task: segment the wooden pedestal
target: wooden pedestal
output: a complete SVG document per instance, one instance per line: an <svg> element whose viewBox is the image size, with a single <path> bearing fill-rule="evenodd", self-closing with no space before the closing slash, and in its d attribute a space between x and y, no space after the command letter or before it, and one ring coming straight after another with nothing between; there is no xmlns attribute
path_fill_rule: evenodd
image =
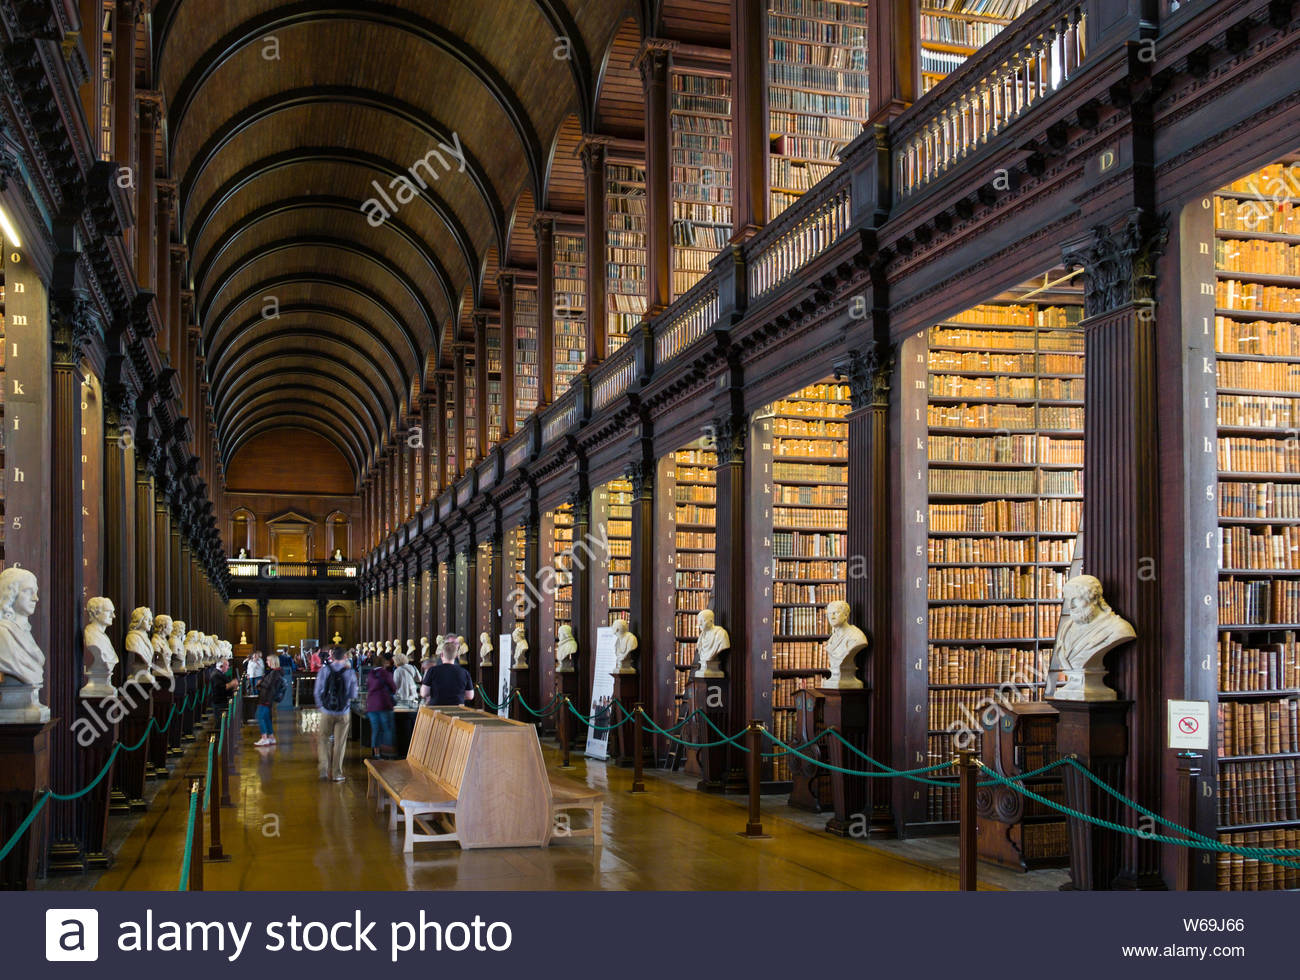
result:
<svg viewBox="0 0 1300 980"><path fill-rule="evenodd" d="M90 792L75 801L85 867L90 870L102 870L108 868L112 859L105 846L114 772L120 764L115 760L109 773L100 780ZM115 697L79 699L78 720L101 734L87 746L78 738L78 745L82 758L82 771L87 779L94 779L107 763L119 736L119 725L109 722L121 709Z"/></svg>
<svg viewBox="0 0 1300 980"><path fill-rule="evenodd" d="M38 724L0 724L0 842L7 841L29 815L39 798L49 787L49 739L55 720ZM40 859L44 851L48 812L48 803L26 833L0 865L0 890L31 890L40 869Z"/></svg>
<svg viewBox="0 0 1300 980"><path fill-rule="evenodd" d="M132 753L124 750L140 742L149 727L153 712L153 695L143 687L132 685L120 691L129 707L128 712L119 724L119 739L124 745L114 765L114 798L111 806L114 813L146 810L144 796L146 774L149 768L149 739Z"/></svg>
<svg viewBox="0 0 1300 980"><path fill-rule="evenodd" d="M697 788L702 791L720 793L746 791L746 784L743 760L733 761L733 756L743 754L724 744L707 748L688 750L688 754L695 756L699 767L700 779ZM691 682L694 706L724 733L728 733L731 720L729 683L726 678L706 678L692 677ZM680 735L696 743L709 743L721 740L718 733L698 717Z"/></svg>
<svg viewBox="0 0 1300 980"><path fill-rule="evenodd" d="M1057 751L1061 756L1075 755L1080 763L1112 788L1123 789L1128 737L1127 719L1132 701L1092 702L1066 701L1051 699L1050 704L1058 710ZM1122 869L1123 835L1071 817L1068 822L1071 880L1062 890L1110 890ZM1096 786L1075 768L1066 765L1064 772L1066 804L1073 809L1119 824L1125 823L1127 813L1119 802Z"/></svg>
<svg viewBox="0 0 1300 980"><path fill-rule="evenodd" d="M160 688L154 691L152 701L152 716L154 727L149 736L148 749L148 765L147 774L149 778L168 778L167 762L169 743L168 732L178 732L178 726L171 710L174 704L178 704L174 691ZM170 719L171 728L166 728Z"/></svg>
<svg viewBox="0 0 1300 980"><path fill-rule="evenodd" d="M557 670L555 675L557 691L561 696L567 696L578 711L585 715L590 708L590 705L580 703L580 691L579 678L576 670L562 671ZM580 749L586 745L586 726L570 713L567 723L571 749L576 746ZM558 728L555 735L558 737Z"/></svg>
<svg viewBox="0 0 1300 980"><path fill-rule="evenodd" d="M867 777L851 776L832 771L828 777L833 815L826 825L826 831L839 836L861 838L895 836L892 823L874 820L870 808ZM824 719L826 727L834 727L848 743L864 752L868 752L871 690L867 688L852 690L821 688L821 693L825 696ZM830 761L841 768L866 771L871 766L860 757L850 752L836 739L829 737L824 742Z"/></svg>
<svg viewBox="0 0 1300 980"><path fill-rule="evenodd" d="M830 807L829 779L826 770L796 756L790 756L788 762L793 783L787 805L820 814ZM804 688L796 692L793 699L796 715L796 720L792 742L796 746L806 743L826 727L824 719L825 697L821 692ZM827 738L800 751L810 758L825 762L828 758Z"/></svg>
<svg viewBox="0 0 1300 980"><path fill-rule="evenodd" d="M528 691L529 672L530 668L515 668L510 669L511 679L511 690L517 690L523 692ZM509 712L509 717L514 720L524 720L522 716L527 714L516 698L512 702Z"/></svg>
<svg viewBox="0 0 1300 980"><path fill-rule="evenodd" d="M178 676L177 692L181 701L185 704L185 709L181 712L178 741L174 744L178 745L182 742L189 743L195 740L195 727L197 708L196 702L199 678L197 672L192 670Z"/></svg>
<svg viewBox="0 0 1300 980"><path fill-rule="evenodd" d="M1003 785L980 787L977 792L977 825L979 857L1000 865L1025 871L1048 867L1061 867L1067 865L1069 832L1062 814ZM1007 778L1035 770L1056 760L1058 714L1054 706L1041 702L1019 702L1006 705L1004 714L995 727L984 733L980 758L989 769ZM1062 768L1021 781L1025 788L1053 802L1063 802Z"/></svg>
<svg viewBox="0 0 1300 980"><path fill-rule="evenodd" d="M634 765L635 755L635 722L630 722L621 726L612 733L615 737L611 741L612 758L619 766L630 767ZM639 675L614 673L614 698L631 712L641 699ZM648 731L643 734L642 753L642 764L646 767L655 768L655 755L652 748L654 740ZM623 716L615 711L611 717L609 724L616 724L622 721Z"/></svg>

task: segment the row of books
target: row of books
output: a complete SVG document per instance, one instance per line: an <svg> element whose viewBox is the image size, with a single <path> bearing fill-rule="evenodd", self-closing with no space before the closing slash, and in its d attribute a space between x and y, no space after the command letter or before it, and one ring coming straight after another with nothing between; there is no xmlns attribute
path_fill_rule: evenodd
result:
<svg viewBox="0 0 1300 980"><path fill-rule="evenodd" d="M791 438L781 438L777 440L777 453L785 457L810 457L822 459L847 459L848 454L846 438L807 439Z"/></svg>
<svg viewBox="0 0 1300 980"><path fill-rule="evenodd" d="M1216 857L1217 885L1218 890L1249 891L1261 891L1300 888L1300 867L1300 863L1293 860L1282 863L1263 861L1238 854L1219 852ZM1220 834L1219 841L1224 845L1237 848L1255 848L1269 850L1300 850L1300 829L1269 828L1264 830Z"/></svg>
<svg viewBox="0 0 1300 980"><path fill-rule="evenodd" d="M1023 373L1083 374L1083 355L1060 353L1006 353L933 349L928 354L929 370L987 372L1010 374Z"/></svg>
<svg viewBox="0 0 1300 980"><path fill-rule="evenodd" d="M1033 406L990 404L932 404L927 405L927 424L933 428L998 429L1006 430L1028 428L1079 431L1083 429L1083 407L1045 405Z"/></svg>
<svg viewBox="0 0 1300 980"><path fill-rule="evenodd" d="M679 485L684 483L713 485L714 475L711 467L705 467L678 465L676 469L677 480Z"/></svg>
<svg viewBox="0 0 1300 980"><path fill-rule="evenodd" d="M773 109L835 116L855 120L864 120L867 114L867 100L864 96L831 94L776 87L769 87L768 94L769 107Z"/></svg>
<svg viewBox="0 0 1300 980"><path fill-rule="evenodd" d="M811 18L822 21L832 21L863 25L867 24L866 15L867 11L866 4L862 2L846 2L846 0L768 0L768 10L771 15L781 14Z"/></svg>
<svg viewBox="0 0 1300 980"><path fill-rule="evenodd" d="M1030 639L1053 638L1056 634L1060 613L1060 603L1026 603L1021 605L945 606L932 606L929 611L929 635L932 640L988 639Z"/></svg>
<svg viewBox="0 0 1300 980"><path fill-rule="evenodd" d="M1217 400L1217 421L1220 426L1246 426L1260 428L1294 429L1300 426L1300 399L1261 395L1218 395Z"/></svg>
<svg viewBox="0 0 1300 980"><path fill-rule="evenodd" d="M693 525L702 524L713 526L714 522L714 507L695 504L679 504L675 510L675 519L680 524L689 524Z"/></svg>
<svg viewBox="0 0 1300 980"><path fill-rule="evenodd" d="M830 629L826 618L824 609L810 606L780 607L773 610L773 628L775 633L783 636L815 634L824 637L829 635Z"/></svg>
<svg viewBox="0 0 1300 980"><path fill-rule="evenodd" d="M675 588L681 590L688 589L710 591L714 588L714 572L712 568L706 569L684 569L679 568L675 575Z"/></svg>
<svg viewBox="0 0 1300 980"><path fill-rule="evenodd" d="M929 690L929 713L931 730L936 731L950 729L977 732L983 727L979 719L992 700L1004 703L1017 703L1036 699L1036 688L1028 686L1016 687L1006 685L995 692L989 689L963 690Z"/></svg>
<svg viewBox="0 0 1300 980"><path fill-rule="evenodd" d="M1009 21L1021 15L1033 5L1033 0L923 0L921 7L923 14L928 14L933 11L940 11L953 14L964 13L1003 18Z"/></svg>
<svg viewBox="0 0 1300 980"><path fill-rule="evenodd" d="M1084 460L1082 439L1065 439L1044 435L1020 434L1007 434L991 437L931 435L928 439L929 461L1067 464L1082 465Z"/></svg>
<svg viewBox="0 0 1300 980"><path fill-rule="evenodd" d="M1294 758L1277 760L1242 762L1220 765L1218 811L1220 825L1227 827L1258 823L1300 820L1300 780L1296 777L1300 762Z"/></svg>
<svg viewBox="0 0 1300 980"><path fill-rule="evenodd" d="M1257 529L1239 526L1219 528L1219 568L1224 569L1292 570L1300 569L1300 525L1280 526L1276 532L1270 524Z"/></svg>
<svg viewBox="0 0 1300 980"><path fill-rule="evenodd" d="M675 213L672 228L673 244L681 248L694 248L715 252L725 246L730 235L731 212L729 207L720 209L713 206L678 202L673 205Z"/></svg>
<svg viewBox="0 0 1300 980"><path fill-rule="evenodd" d="M1028 533L1037 532L1076 534L1082 511L1082 502L1048 498L1034 501L996 500L967 504L929 504L929 528L933 531L990 532Z"/></svg>
<svg viewBox="0 0 1300 980"><path fill-rule="evenodd" d="M1300 363L1248 361L1237 361L1218 359L1216 366L1217 383L1220 389L1243 389L1263 391L1271 394L1290 393L1300 393Z"/></svg>
<svg viewBox="0 0 1300 980"><path fill-rule="evenodd" d="M1220 635L1218 646L1218 683L1221 691L1230 693L1263 691L1300 690L1300 648L1295 630L1286 630L1279 641L1262 644L1247 644L1225 633Z"/></svg>
<svg viewBox="0 0 1300 980"><path fill-rule="evenodd" d="M773 187L783 188L789 191L807 191L832 172L834 168L833 163L820 163L807 160L790 160L772 155L770 159L770 182ZM837 144L833 144L836 153L841 147Z"/></svg>
<svg viewBox="0 0 1300 980"><path fill-rule="evenodd" d="M847 488L840 486L801 486L775 485L773 489L774 495L774 504L787 504L847 508Z"/></svg>
<svg viewBox="0 0 1300 980"><path fill-rule="evenodd" d="M774 564L774 577L779 580L792 581L807 581L844 580L847 566L845 561L815 560L776 560Z"/></svg>
<svg viewBox="0 0 1300 980"><path fill-rule="evenodd" d="M1293 200L1271 201L1215 197L1215 212L1216 230L1255 233L1300 234L1300 211Z"/></svg>
<svg viewBox="0 0 1300 980"><path fill-rule="evenodd" d="M684 552L679 550L675 557L675 566L680 569L713 571L714 556L710 553ZM679 538L676 542L678 548L688 547ZM693 535L702 532L688 532Z"/></svg>
<svg viewBox="0 0 1300 980"><path fill-rule="evenodd" d="M675 633L678 641L675 646L675 662L678 667L689 667L696 659L695 638L698 634L697 612L713 605L715 531L675 530L676 563L674 607L676 611ZM714 526L716 510L711 506L700 506L716 499L713 467L716 463L716 453L697 443L675 451L672 458L678 481L674 488L675 501L692 504L694 523ZM691 675L680 670L675 673L676 691L683 693ZM686 548L709 549L701 552L682 551Z"/></svg>
<svg viewBox="0 0 1300 980"><path fill-rule="evenodd" d="M1246 322L1224 316L1215 316L1215 337L1216 351L1224 353L1290 357L1300 355L1300 323L1278 322L1262 320Z"/></svg>
<svg viewBox="0 0 1300 980"><path fill-rule="evenodd" d="M824 558L844 558L847 550L847 535L842 533L774 532L772 538L772 553L775 558L805 557Z"/></svg>
<svg viewBox="0 0 1300 980"><path fill-rule="evenodd" d="M846 467L832 464L813 464L778 461L773 462L773 476L776 481L792 481L807 482L829 486L846 485Z"/></svg>
<svg viewBox="0 0 1300 980"><path fill-rule="evenodd" d="M1239 274L1293 276L1300 275L1300 244L1294 245L1276 241L1244 240L1215 240L1215 266L1220 270Z"/></svg>
<svg viewBox="0 0 1300 980"><path fill-rule="evenodd" d="M992 40L1003 28L1003 24L987 21L973 21L949 17L922 15L920 22L921 40L938 42L977 49Z"/></svg>
<svg viewBox="0 0 1300 980"><path fill-rule="evenodd" d="M773 418L772 430L774 435L782 437L809 437L827 439L846 439L848 435L848 426L846 422L840 422L823 419L794 418L786 416L778 415ZM818 452L811 455L824 455Z"/></svg>
<svg viewBox="0 0 1300 980"><path fill-rule="evenodd" d="M928 573L928 598L932 600L981 600L1060 599L1064 584L1068 576L1066 572L1055 568L1014 566L989 568L929 568Z"/></svg>
<svg viewBox="0 0 1300 980"><path fill-rule="evenodd" d="M822 382L802 390L810 392L807 398L778 400L770 406L773 413L780 416L818 418L844 418L848 415L851 390L848 385Z"/></svg>
<svg viewBox="0 0 1300 980"><path fill-rule="evenodd" d="M860 134L862 126L860 122L837 117L777 111L769 111L769 132L791 135L796 135L826 139L841 145L846 144L854 139Z"/></svg>
<svg viewBox="0 0 1300 980"><path fill-rule="evenodd" d="M770 86L782 86L796 88L813 89L825 94L856 94L865 95L867 91L867 79L865 71L866 52L862 49L860 59L846 52L846 61L852 62L856 60L863 68L851 63L843 67L834 67L805 64L796 60L800 54L799 45L787 45L775 40L769 46L768 82Z"/></svg>
<svg viewBox="0 0 1300 980"><path fill-rule="evenodd" d="M778 604L787 603L803 603L813 605L824 605L830 601L846 599L846 583L805 584L777 580L773 587L773 601Z"/></svg>
<svg viewBox="0 0 1300 980"><path fill-rule="evenodd" d="M1249 312L1300 313L1300 289L1246 282L1229 278L1216 280L1216 306L1220 309Z"/></svg>
<svg viewBox="0 0 1300 980"><path fill-rule="evenodd" d="M1289 699L1264 702L1220 702L1218 706L1218 753L1222 756L1241 756L1292 753L1300 753L1300 700Z"/></svg>
<svg viewBox="0 0 1300 980"><path fill-rule="evenodd" d="M996 471L949 469L931 469L928 474L929 490L931 494L1004 496L1011 495L1028 496L1037 494L1077 496L1082 494L1082 473L1077 470L1051 471L1017 470Z"/></svg>
<svg viewBox="0 0 1300 980"><path fill-rule="evenodd" d="M1248 579L1227 576L1218 583L1219 621L1221 625L1241 625L1286 624L1300 622L1300 580Z"/></svg>
<svg viewBox="0 0 1300 980"><path fill-rule="evenodd" d="M922 47L920 57L921 73L936 75L945 75L950 74L962 65L966 59L965 55L941 51L936 51Z"/></svg>
<svg viewBox="0 0 1300 980"><path fill-rule="evenodd" d="M995 685L1011 679L1027 682L1038 683L1045 675L1049 665L1050 656L1047 652L1023 647L949 647L931 644L928 648L928 680L931 685L969 685L978 684Z"/></svg>
<svg viewBox="0 0 1300 980"><path fill-rule="evenodd" d="M1218 486L1219 512L1222 517L1281 519L1300 519L1300 484L1289 483L1221 481Z"/></svg>
<svg viewBox="0 0 1300 980"><path fill-rule="evenodd" d="M676 503L716 503L716 487L711 485L692 484L679 482L673 489L673 498Z"/></svg>
<svg viewBox="0 0 1300 980"><path fill-rule="evenodd" d="M1300 163L1294 162L1287 165L1277 163L1268 165L1229 184L1225 191L1232 192L1254 194L1273 198L1300 197Z"/></svg>
<svg viewBox="0 0 1300 980"><path fill-rule="evenodd" d="M1294 439L1283 440L1236 437L1220 437L1218 441L1218 466L1221 471L1240 472L1262 472L1295 474L1300 473L1300 444Z"/></svg>
<svg viewBox="0 0 1300 980"><path fill-rule="evenodd" d="M1072 561L1076 538L1072 536L1058 539L1036 539L1029 537L934 538L928 539L928 562L933 563L1042 563L1066 564Z"/></svg>
<svg viewBox="0 0 1300 980"><path fill-rule="evenodd" d="M778 670L809 670L828 668L823 640L783 640L773 644L773 667Z"/></svg>
<svg viewBox="0 0 1300 980"><path fill-rule="evenodd" d="M768 21L769 36L810 42L839 47L849 46L865 47L866 43L862 27L838 23L831 23L801 18L769 16Z"/></svg>
<svg viewBox="0 0 1300 980"><path fill-rule="evenodd" d="M1004 398L1022 400L1063 400L1078 401L1084 398L1084 379L1067 379L1044 377L970 377L940 374L934 374L929 377L929 395L937 397L962 398Z"/></svg>
<svg viewBox="0 0 1300 980"><path fill-rule="evenodd" d="M711 551L716 549L716 537L715 532L694 530L688 531L680 530L676 532L675 543L678 549L688 548L693 549L706 549Z"/></svg>
<svg viewBox="0 0 1300 980"><path fill-rule="evenodd" d="M831 509L806 509L777 506L773 508L773 524L779 527L794 527L812 529L841 529L847 526L847 511Z"/></svg>

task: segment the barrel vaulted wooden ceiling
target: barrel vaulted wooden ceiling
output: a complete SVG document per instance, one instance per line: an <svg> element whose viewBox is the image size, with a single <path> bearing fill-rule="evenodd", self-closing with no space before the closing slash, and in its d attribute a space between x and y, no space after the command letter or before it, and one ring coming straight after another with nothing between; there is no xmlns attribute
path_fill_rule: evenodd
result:
<svg viewBox="0 0 1300 980"><path fill-rule="evenodd" d="M158 0L148 21L158 77L141 81L164 96L165 147L178 188L177 231L189 249L189 278L204 342L221 452L226 464L252 437L286 427L316 431L337 446L359 479L398 418L439 367L451 365L451 343L472 340L473 310L496 307L496 270L503 265L535 266L534 210L581 204L581 169L573 148L583 131L637 137L642 129L634 55L647 22L662 27L674 6L615 0L349 0L345 2L250 0ZM418 198L398 198L393 183L421 159L429 163ZM686 6L712 10L713 24L725 37L727 0ZM387 220L374 224L378 185L395 204Z"/></svg>

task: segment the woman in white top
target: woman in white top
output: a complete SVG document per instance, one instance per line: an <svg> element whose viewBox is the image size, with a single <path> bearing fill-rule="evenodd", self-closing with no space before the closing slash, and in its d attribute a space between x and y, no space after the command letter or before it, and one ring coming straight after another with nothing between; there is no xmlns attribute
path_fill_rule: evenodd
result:
<svg viewBox="0 0 1300 980"><path fill-rule="evenodd" d="M399 653L393 658L396 665L394 677L397 686L394 696L395 700L411 702L418 700L418 684L420 677L418 670L409 663L408 659L404 653Z"/></svg>

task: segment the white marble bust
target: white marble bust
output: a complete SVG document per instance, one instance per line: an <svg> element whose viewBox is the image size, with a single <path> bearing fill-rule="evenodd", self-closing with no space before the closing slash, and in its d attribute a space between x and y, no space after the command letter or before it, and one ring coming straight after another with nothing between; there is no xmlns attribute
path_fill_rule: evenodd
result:
<svg viewBox="0 0 1300 980"><path fill-rule="evenodd" d="M205 658L205 652L203 648L202 634L197 630L189 630L186 634L184 640L184 656L187 669L192 670L200 668Z"/></svg>
<svg viewBox="0 0 1300 980"><path fill-rule="evenodd" d="M470 663L469 658L470 649L466 639L462 634L456 637L457 643L457 662L462 666L469 666Z"/></svg>
<svg viewBox="0 0 1300 980"><path fill-rule="evenodd" d="M572 625L564 624L559 627L556 643L556 671L565 673L574 671L574 658L578 649L578 643L573 634Z"/></svg>
<svg viewBox="0 0 1300 980"><path fill-rule="evenodd" d="M173 673L186 673L190 668L188 664L184 647L184 638L186 634L186 623L182 620L173 620L171 631L168 641L171 651L171 658L170 665Z"/></svg>
<svg viewBox="0 0 1300 980"><path fill-rule="evenodd" d="M1062 617L1051 659L1046 695L1055 699L1077 701L1112 701L1117 699L1117 693L1104 683L1106 653L1137 636L1130 623L1114 612L1104 600L1101 582L1092 575L1079 575L1066 582L1063 589Z"/></svg>
<svg viewBox="0 0 1300 980"><path fill-rule="evenodd" d="M38 582L34 574L23 568L11 567L0 571L0 724L21 724L42 723L50 719L49 709L38 698L44 682L45 655L37 645L32 633L29 618L35 611L38 601Z"/></svg>
<svg viewBox="0 0 1300 980"><path fill-rule="evenodd" d="M629 625L627 621L622 619L616 619L612 625L615 637L616 673L623 674L636 674L636 658L635 653L638 647L637 637L629 631Z"/></svg>
<svg viewBox="0 0 1300 980"><path fill-rule="evenodd" d="M416 656L416 642L414 638L407 638L405 653L409 661Z"/></svg>
<svg viewBox="0 0 1300 980"><path fill-rule="evenodd" d="M153 618L153 627L152 644L153 656L151 669L155 677L165 677L170 681L174 679L174 674L170 668L171 654L170 639L173 623L171 617L165 614L159 614Z"/></svg>
<svg viewBox="0 0 1300 980"><path fill-rule="evenodd" d="M698 668L694 676L704 678L722 678L726 676L721 667L721 657L730 647L729 634L725 629L716 625L713 610L705 609L698 612L697 619L699 634L697 642Z"/></svg>
<svg viewBox="0 0 1300 980"><path fill-rule="evenodd" d="M429 647L430 645L428 636L421 636L419 642L419 653L420 663L429 658ZM414 657L408 657L408 660L413 663L416 662Z"/></svg>
<svg viewBox="0 0 1300 980"><path fill-rule="evenodd" d="M822 686L829 689L850 690L863 689L864 683L856 677L858 655L868 646L868 640L863 631L849 622L850 612L849 604L842 600L834 600L826 606L826 615L831 631L825 647L832 676Z"/></svg>
<svg viewBox="0 0 1300 980"><path fill-rule="evenodd" d="M87 623L83 630L83 645L84 683L78 695L84 698L101 698L114 696L117 692L112 683L113 670L118 662L118 658L106 629L114 622L115 609L111 600L106 597L93 597L87 601Z"/></svg>
<svg viewBox="0 0 1300 980"><path fill-rule="evenodd" d="M153 647L149 634L153 627L153 612L147 607L137 607L132 611L125 640L126 651L131 656L126 668L125 680L143 683L152 681Z"/></svg>
<svg viewBox="0 0 1300 980"><path fill-rule="evenodd" d="M527 656L529 645L523 625L517 625L511 634L512 642L512 669L528 669L528 664Z"/></svg>
<svg viewBox="0 0 1300 980"><path fill-rule="evenodd" d="M481 632L479 638L480 642L479 653L479 662L481 667L493 667L492 660L493 647L491 642L490 635L486 632Z"/></svg>

